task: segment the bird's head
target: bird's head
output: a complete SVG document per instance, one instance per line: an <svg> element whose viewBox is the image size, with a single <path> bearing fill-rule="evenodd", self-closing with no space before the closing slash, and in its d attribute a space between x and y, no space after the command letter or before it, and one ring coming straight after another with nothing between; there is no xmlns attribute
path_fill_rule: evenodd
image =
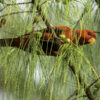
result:
<svg viewBox="0 0 100 100"><path fill-rule="evenodd" d="M75 31L79 40L79 43L80 45L85 44L91 44L95 43L96 39L96 37L95 33L89 30L77 30Z"/></svg>

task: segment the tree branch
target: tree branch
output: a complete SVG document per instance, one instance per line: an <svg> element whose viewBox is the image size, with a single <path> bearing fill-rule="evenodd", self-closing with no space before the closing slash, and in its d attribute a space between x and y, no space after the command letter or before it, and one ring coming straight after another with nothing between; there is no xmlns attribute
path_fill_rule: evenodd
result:
<svg viewBox="0 0 100 100"><path fill-rule="evenodd" d="M15 3L11 4L3 3L3 4L7 5L5 6L1 9L0 8L0 12L1 12L5 9L10 6L18 5L31 4L33 3L31 2L24 2L20 3Z"/></svg>
<svg viewBox="0 0 100 100"><path fill-rule="evenodd" d="M74 96L78 94L78 90L75 90L74 93L69 96L66 100L69 100Z"/></svg>
<svg viewBox="0 0 100 100"><path fill-rule="evenodd" d="M85 13L86 13L86 9L85 8L79 19L75 25L73 29L73 30L77 27L79 23L82 19Z"/></svg>
<svg viewBox="0 0 100 100"><path fill-rule="evenodd" d="M84 86L85 92L89 100L95 100L90 90L91 89L86 87L88 86L86 84L82 79L80 74L77 76L79 76L79 80L80 84L84 84ZM76 73L75 68L75 67L70 60L69 65L69 66L74 74ZM72 96L77 93L78 93L78 90L76 90L73 94Z"/></svg>
<svg viewBox="0 0 100 100"><path fill-rule="evenodd" d="M20 5L28 4L32 4L32 2L18 2L20 3L15 3L11 4L3 3L8 6Z"/></svg>
<svg viewBox="0 0 100 100"><path fill-rule="evenodd" d="M47 27L47 29L50 29L48 30L52 32L52 29L50 24L48 20L43 12L41 7L39 6L41 5L37 5L37 10L39 14L42 18L42 19L45 23Z"/></svg>
<svg viewBox="0 0 100 100"><path fill-rule="evenodd" d="M4 14L0 16L0 18L5 17L11 15L22 13L32 13L34 11L29 10L27 11L21 11L9 13Z"/></svg>
<svg viewBox="0 0 100 100"><path fill-rule="evenodd" d="M78 94L78 89L74 91L74 93L69 96L66 100L69 100L74 96ZM90 88L100 80L100 77L93 82L87 87L85 87L89 89ZM81 97L82 97L82 96L81 95Z"/></svg>
<svg viewBox="0 0 100 100"><path fill-rule="evenodd" d="M95 33L100 33L100 31L92 31Z"/></svg>
<svg viewBox="0 0 100 100"><path fill-rule="evenodd" d="M100 77L97 79L86 88L91 88L93 85L99 81L100 81Z"/></svg>

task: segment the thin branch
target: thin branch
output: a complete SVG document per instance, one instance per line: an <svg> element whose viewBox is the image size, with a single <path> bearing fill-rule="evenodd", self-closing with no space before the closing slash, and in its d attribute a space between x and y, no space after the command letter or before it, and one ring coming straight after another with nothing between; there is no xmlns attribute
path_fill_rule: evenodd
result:
<svg viewBox="0 0 100 100"><path fill-rule="evenodd" d="M30 1L28 2L23 2L10 4L4 3L5 5L9 6L20 5L29 4L33 2Z"/></svg>
<svg viewBox="0 0 100 100"><path fill-rule="evenodd" d="M9 13L4 14L0 16L0 18L11 15L22 13L32 13L34 11L30 10L27 10L29 11L22 11Z"/></svg>
<svg viewBox="0 0 100 100"><path fill-rule="evenodd" d="M38 13L42 18L42 19L47 27L48 32L50 32L54 38L54 40L55 38L57 42L58 41L63 42L59 40L61 40L59 37L59 35L58 37L56 33L58 33L62 31L62 30L56 28L52 28L52 27L49 22L42 10L41 6L39 5L37 5L37 9ZM45 3L47 2L42 3L41 5ZM57 30L57 31L56 32L56 30Z"/></svg>
<svg viewBox="0 0 100 100"><path fill-rule="evenodd" d="M3 4L7 5L5 6L1 9L0 8L0 12L1 12L5 9L10 6L18 5L31 4L33 3L31 2L24 2L20 3L15 3L11 4L3 3Z"/></svg>
<svg viewBox="0 0 100 100"><path fill-rule="evenodd" d="M100 77L97 79L86 88L90 88L96 83L100 80Z"/></svg>
<svg viewBox="0 0 100 100"><path fill-rule="evenodd" d="M100 31L92 31L95 33L100 33Z"/></svg>
<svg viewBox="0 0 100 100"><path fill-rule="evenodd" d="M85 13L86 13L86 9L85 8L82 14L77 22L74 27L73 30L77 27L79 23L82 19Z"/></svg>
<svg viewBox="0 0 100 100"><path fill-rule="evenodd" d="M37 5L37 10L39 14L42 18L46 25L49 30L52 30L51 26L48 20L42 10L42 9L40 5Z"/></svg>
<svg viewBox="0 0 100 100"><path fill-rule="evenodd" d="M45 15L42 10L41 6L48 1L44 1L41 5L38 4L36 8L38 12L39 15L41 16L47 27L48 28L52 29L51 28L51 26ZM32 4L34 5L35 1L36 0L32 0Z"/></svg>
<svg viewBox="0 0 100 100"><path fill-rule="evenodd" d="M74 93L69 96L66 100L69 100L74 96L78 94L78 89L74 91ZM100 77L97 79L87 87L85 88L91 88L95 83L99 81Z"/></svg>
<svg viewBox="0 0 100 100"><path fill-rule="evenodd" d="M42 18L42 19L47 27L49 33L50 32L54 37L56 37L56 39L60 39L59 38L56 34L52 34L53 33L58 33L54 31L57 29L55 29L53 29L48 20L46 16L45 17L45 13L43 13L41 6L47 2L48 1L44 1L40 6L38 3L37 8L38 13ZM56 30L61 31L63 30L58 29Z"/></svg>
<svg viewBox="0 0 100 100"><path fill-rule="evenodd" d="M0 9L0 13L1 12L6 8L9 6L20 5L27 4L31 4L35 2L32 2L35 0L31 0L33 1L28 2L14 3L12 4L2 3L6 5L4 8ZM5 14L0 16L0 17L4 17L10 15L21 13L25 13L23 12L28 13L33 11L20 11L18 12L13 12L9 14ZM41 6L45 3L48 1L46 1L42 3Z"/></svg>
<svg viewBox="0 0 100 100"><path fill-rule="evenodd" d="M69 100L74 96L78 94L78 90L75 90L74 93L69 96L66 100Z"/></svg>
<svg viewBox="0 0 100 100"><path fill-rule="evenodd" d="M79 76L79 80L80 84L84 84L84 86L85 92L89 100L95 100L90 90L91 89L86 87L88 86L86 84L82 79L80 74L77 76ZM76 73L75 68L75 67L70 60L69 65L69 66L74 74ZM77 89L77 91L78 91L78 90Z"/></svg>

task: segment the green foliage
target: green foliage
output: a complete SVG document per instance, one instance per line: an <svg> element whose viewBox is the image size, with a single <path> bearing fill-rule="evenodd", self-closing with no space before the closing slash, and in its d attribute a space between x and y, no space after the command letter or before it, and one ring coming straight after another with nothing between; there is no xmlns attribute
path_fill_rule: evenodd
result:
<svg viewBox="0 0 100 100"><path fill-rule="evenodd" d="M62 0L56 0L56 2L60 2Z"/></svg>
<svg viewBox="0 0 100 100"><path fill-rule="evenodd" d="M0 0L0 3L4 3L4 0Z"/></svg>
<svg viewBox="0 0 100 100"><path fill-rule="evenodd" d="M97 41L94 45L80 46L70 44L70 40L65 40L66 44L62 45L60 49L59 50L59 54L57 57L47 56L43 52L39 43L39 39L41 38L41 33L39 32L37 32L32 34L38 35L37 36L38 40L34 40L30 41L32 42L33 49L32 53L26 52L17 48L7 47L0 47L0 86L2 89L3 95L1 96L4 98L6 93L4 91L8 92L7 93L8 100L12 99L10 94L14 95L13 96L13 99L16 100L65 100L72 94L74 90L78 89L78 95L71 98L77 97L77 100L86 100L88 99L83 97L79 98L78 97L85 95L84 88L84 84L81 85L79 82L79 73L86 84L89 85L100 76L100 60L99 62L100 56L100 46L99 48L100 42L100 37L98 33L97 37ZM55 0L58 2L55 2L47 0L47 2L42 5L42 8L46 15L48 20L53 26L60 25L66 25L70 27L71 29L72 27L73 29L85 8L86 12L76 28L79 29L85 29L98 30L100 31L99 26L98 28L99 24L100 17L96 17L95 22L94 21L93 13L91 5L91 0L83 2L83 0L79 2L72 0L63 0L63 3L59 4L60 0ZM38 14L37 14L35 6L33 8L33 14L27 13L12 15L8 14L14 11L28 10L26 9L31 7L29 6L25 6L21 7L17 5L12 7L10 7L5 9L4 12L2 10L1 14L7 13L6 19L7 21L5 25L1 28L0 29L0 38L14 37L22 35L26 32L28 32L27 33L31 31L33 27L37 30L45 27L45 25L42 19L36 19L36 21L40 22L37 24L36 22L33 26L33 22ZM100 83L98 80L98 83L94 85L91 89L92 92L96 100L99 100L100 96ZM75 67L75 74L73 74L73 72L69 66L69 61L73 61L72 62ZM44 0L39 1L39 0L35 3L39 3L41 4ZM41 55L37 55L37 50L39 51ZM60 36L63 40L66 36ZM99 13L98 16L100 16ZM67 2L66 4L64 3Z"/></svg>

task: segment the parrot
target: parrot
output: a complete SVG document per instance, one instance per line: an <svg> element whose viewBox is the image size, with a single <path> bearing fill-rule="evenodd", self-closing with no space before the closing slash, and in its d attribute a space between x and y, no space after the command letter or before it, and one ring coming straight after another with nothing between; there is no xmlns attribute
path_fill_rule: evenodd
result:
<svg viewBox="0 0 100 100"><path fill-rule="evenodd" d="M96 36L94 32L90 30L71 30L69 27L65 26L56 26L56 28L54 27L51 28L55 28L55 32L59 35L59 34L62 35L62 34L65 35L65 39L70 39L75 45L76 43L75 34L77 37L78 40L79 38L79 43L78 41L79 45L89 44L93 44L96 40ZM44 38L48 40L49 39L53 39L52 35L51 34L51 33L46 32L46 35L45 33ZM59 32L60 31L61 29L61 32ZM57 30L58 28L58 31Z"/></svg>
<svg viewBox="0 0 100 100"><path fill-rule="evenodd" d="M51 55L56 56L58 53L59 47L60 49L61 44L64 44L66 40L70 40L68 41L74 44L77 44L77 40L78 41L78 45L82 45L91 44L95 43L96 39L96 36L94 32L90 30L73 30L71 29L67 26L54 26L50 28L55 32L51 33L51 32L52 31L47 28L41 29L43 30L39 30L39 32L41 32L40 43L42 47L42 49L47 55ZM25 51L27 51L27 48L30 53L32 50L32 44L34 44L32 40L33 39L37 36L35 36L33 31L33 34L29 33L30 34L25 34L21 36L14 38L10 38L0 39L0 46L3 47L7 46L19 48ZM63 36L63 40L62 38Z"/></svg>

